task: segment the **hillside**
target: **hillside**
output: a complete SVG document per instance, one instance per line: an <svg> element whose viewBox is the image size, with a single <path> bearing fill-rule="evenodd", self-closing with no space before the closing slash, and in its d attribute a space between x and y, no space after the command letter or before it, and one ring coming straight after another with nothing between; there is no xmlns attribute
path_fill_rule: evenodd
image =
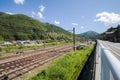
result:
<svg viewBox="0 0 120 80"><path fill-rule="evenodd" d="M99 37L99 33L92 31L87 31L87 32L80 34L83 36L88 39L97 39Z"/></svg>
<svg viewBox="0 0 120 80"><path fill-rule="evenodd" d="M0 12L0 30L1 28L0 33L0 40L28 40L28 39L32 40L41 39L41 40L45 38L49 40L72 40L72 33L69 32L55 25L47 23L44 23L34 19L25 15L21 14L10 15L2 12ZM78 40L78 37L77 38Z"/></svg>

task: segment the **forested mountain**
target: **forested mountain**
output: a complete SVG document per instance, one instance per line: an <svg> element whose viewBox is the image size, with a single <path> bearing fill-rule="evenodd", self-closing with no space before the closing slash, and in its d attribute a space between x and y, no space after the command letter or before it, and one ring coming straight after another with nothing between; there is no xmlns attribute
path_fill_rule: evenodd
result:
<svg viewBox="0 0 120 80"><path fill-rule="evenodd" d="M88 39L95 39L99 38L99 33L92 31L87 31L87 32L80 34L83 36Z"/></svg>
<svg viewBox="0 0 120 80"><path fill-rule="evenodd" d="M52 24L46 23L41 22L32 18L22 14L17 14L11 15L1 12L0 13L0 40L26 40L31 39L29 40L43 39L45 38L51 40L72 40L72 33L69 32L57 26ZM79 39L79 37L76 38Z"/></svg>

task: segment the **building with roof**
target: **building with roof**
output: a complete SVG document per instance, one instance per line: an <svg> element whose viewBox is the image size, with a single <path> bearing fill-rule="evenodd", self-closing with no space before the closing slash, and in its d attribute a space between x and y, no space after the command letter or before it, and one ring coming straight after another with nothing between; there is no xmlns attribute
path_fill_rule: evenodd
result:
<svg viewBox="0 0 120 80"><path fill-rule="evenodd" d="M115 29L114 27L112 31L105 32L106 36L106 40L114 42L120 42L120 25L118 25Z"/></svg>

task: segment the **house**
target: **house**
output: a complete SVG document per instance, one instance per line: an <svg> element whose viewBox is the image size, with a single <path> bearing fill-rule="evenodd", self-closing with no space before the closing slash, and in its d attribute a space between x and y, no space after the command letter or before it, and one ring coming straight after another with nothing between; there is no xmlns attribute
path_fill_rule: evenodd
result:
<svg viewBox="0 0 120 80"><path fill-rule="evenodd" d="M120 25L118 25L117 28L113 28L113 30L109 32L105 32L106 36L106 40L114 42L120 42Z"/></svg>

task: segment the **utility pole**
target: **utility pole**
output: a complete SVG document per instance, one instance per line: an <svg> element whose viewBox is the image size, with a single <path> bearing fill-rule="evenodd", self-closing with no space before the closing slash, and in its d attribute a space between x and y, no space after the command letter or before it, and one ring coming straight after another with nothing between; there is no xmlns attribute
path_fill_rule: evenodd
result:
<svg viewBox="0 0 120 80"><path fill-rule="evenodd" d="M73 49L75 52L75 27L73 27Z"/></svg>
<svg viewBox="0 0 120 80"><path fill-rule="evenodd" d="M46 39L46 30L44 33L44 48L46 47L46 43L45 45Z"/></svg>
<svg viewBox="0 0 120 80"><path fill-rule="evenodd" d="M44 40L44 49L46 47L45 42L45 37Z"/></svg>

